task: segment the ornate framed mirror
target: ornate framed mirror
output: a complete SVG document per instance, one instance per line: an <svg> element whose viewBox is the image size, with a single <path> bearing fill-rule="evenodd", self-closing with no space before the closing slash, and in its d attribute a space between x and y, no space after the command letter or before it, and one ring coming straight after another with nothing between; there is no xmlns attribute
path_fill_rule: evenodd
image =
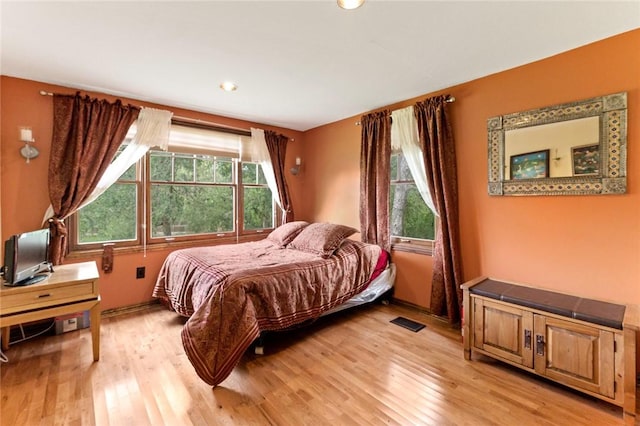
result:
<svg viewBox="0 0 640 426"><path fill-rule="evenodd" d="M495 117L487 119L488 139L488 195L561 195L618 194L626 192L627 93L623 92L594 98Z"/></svg>

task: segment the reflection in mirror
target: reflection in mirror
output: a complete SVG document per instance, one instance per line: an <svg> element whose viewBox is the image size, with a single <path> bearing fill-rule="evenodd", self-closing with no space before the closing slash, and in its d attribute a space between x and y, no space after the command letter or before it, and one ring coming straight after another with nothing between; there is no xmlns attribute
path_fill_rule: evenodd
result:
<svg viewBox="0 0 640 426"><path fill-rule="evenodd" d="M626 124L627 98L625 92L590 99L505 115L488 119L489 165L489 181L488 190L490 195L554 195L613 194L626 193Z"/></svg>
<svg viewBox="0 0 640 426"><path fill-rule="evenodd" d="M599 149L600 121L598 116L591 117L505 131L505 180L519 175L511 172L510 166L520 156L526 153L543 151L548 150L549 154L548 161L548 173L540 177L567 177L576 175L593 174L598 175L600 171L598 157L595 167L589 172L579 169L574 171L574 155L578 147L595 147L589 153L592 160L599 155Z"/></svg>

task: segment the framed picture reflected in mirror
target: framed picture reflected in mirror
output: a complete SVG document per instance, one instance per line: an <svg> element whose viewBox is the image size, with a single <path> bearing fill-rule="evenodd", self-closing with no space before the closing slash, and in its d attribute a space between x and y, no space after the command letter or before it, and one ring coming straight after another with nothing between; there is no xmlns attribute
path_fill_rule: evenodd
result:
<svg viewBox="0 0 640 426"><path fill-rule="evenodd" d="M591 144L589 145L576 146L571 148L572 163L573 176L592 175L599 175L600 171L600 152L598 144Z"/></svg>
<svg viewBox="0 0 640 426"><path fill-rule="evenodd" d="M510 170L510 179L532 179L545 178L549 177L549 149L514 155L510 156L510 162L509 166Z"/></svg>

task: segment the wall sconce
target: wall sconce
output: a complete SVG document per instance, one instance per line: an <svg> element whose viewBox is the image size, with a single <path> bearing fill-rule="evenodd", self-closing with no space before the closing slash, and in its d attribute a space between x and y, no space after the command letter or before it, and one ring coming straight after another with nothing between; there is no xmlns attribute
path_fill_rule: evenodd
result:
<svg viewBox="0 0 640 426"><path fill-rule="evenodd" d="M301 159L300 157L296 157L295 162L295 166L290 169L291 174L295 176L299 174L301 167Z"/></svg>
<svg viewBox="0 0 640 426"><path fill-rule="evenodd" d="M21 155L25 158L27 163L32 159L36 158L39 154L38 149L31 145L36 142L32 134L32 129L28 127L20 127L20 141L26 144L20 150Z"/></svg>

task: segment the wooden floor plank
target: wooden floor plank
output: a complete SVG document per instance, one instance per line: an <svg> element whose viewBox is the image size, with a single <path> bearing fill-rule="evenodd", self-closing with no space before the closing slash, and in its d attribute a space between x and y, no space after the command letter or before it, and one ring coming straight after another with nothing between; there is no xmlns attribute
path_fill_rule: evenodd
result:
<svg viewBox="0 0 640 426"><path fill-rule="evenodd" d="M218 387L212 388L198 378L183 350L179 335L185 320L159 307L103 318L101 334L102 345L100 362L92 362L90 333L88 329L34 339L11 346L7 354L11 362L0 365L0 425L186 425L438 425L544 425L622 425L622 409L484 357L464 361L460 333L439 320L406 307L374 305L337 314L302 329L268 335L263 357L248 351L229 377ZM416 334L390 323L398 315L428 325Z"/></svg>

